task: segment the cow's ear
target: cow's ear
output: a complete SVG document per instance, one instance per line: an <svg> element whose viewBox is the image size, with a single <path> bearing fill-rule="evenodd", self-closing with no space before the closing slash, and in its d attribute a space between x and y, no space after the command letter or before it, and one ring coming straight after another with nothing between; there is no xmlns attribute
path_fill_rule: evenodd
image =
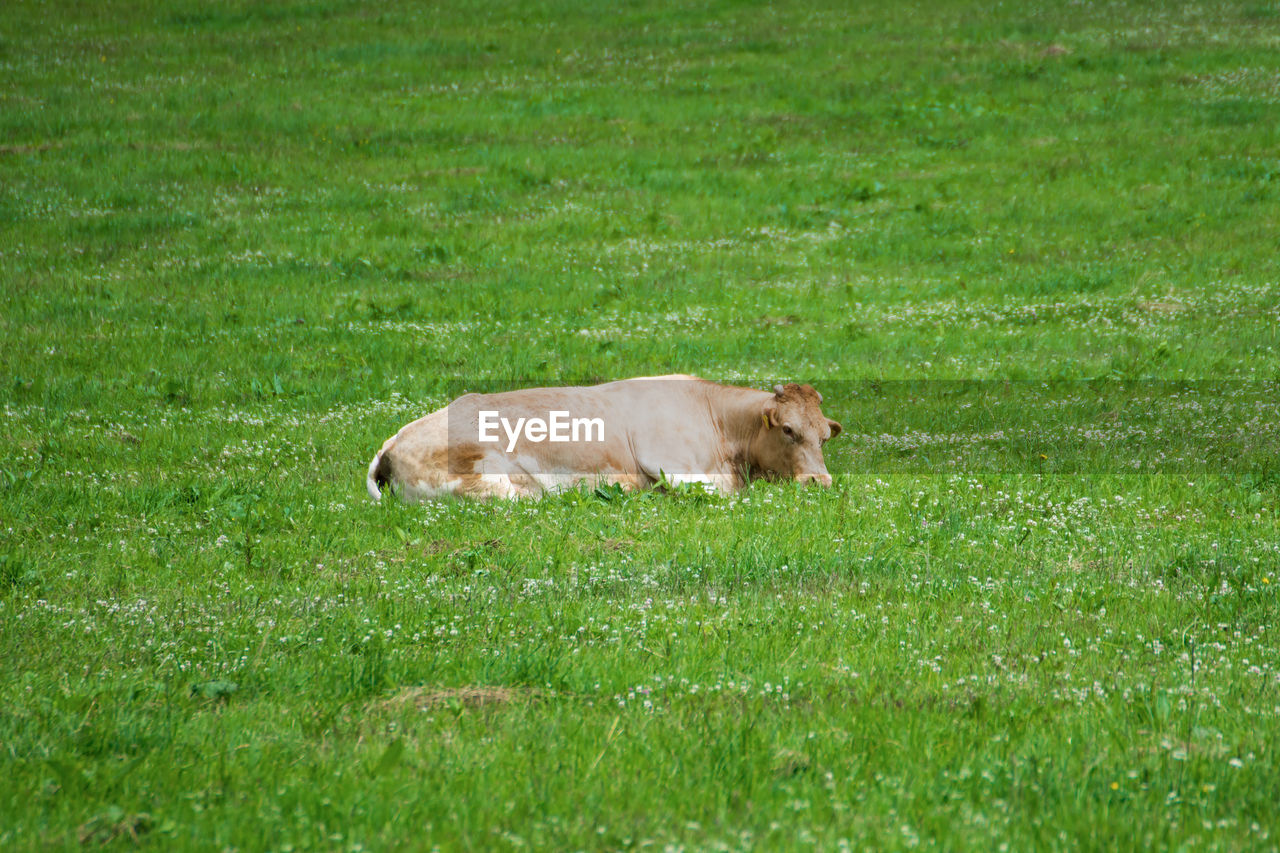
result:
<svg viewBox="0 0 1280 853"><path fill-rule="evenodd" d="M842 430L841 424L833 420L829 419L827 421L831 431L830 437L833 438L837 436Z"/></svg>
<svg viewBox="0 0 1280 853"><path fill-rule="evenodd" d="M771 429L776 425L776 407L772 402L768 402L762 410L762 421L763 425L766 430Z"/></svg>

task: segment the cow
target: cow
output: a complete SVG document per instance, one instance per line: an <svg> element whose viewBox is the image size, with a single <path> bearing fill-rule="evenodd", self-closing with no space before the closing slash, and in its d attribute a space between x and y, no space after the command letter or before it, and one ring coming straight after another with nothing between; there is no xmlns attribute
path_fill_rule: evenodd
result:
<svg viewBox="0 0 1280 853"><path fill-rule="evenodd" d="M841 431L841 425L820 412L821 395L809 384L774 385L772 392L720 384L687 375L629 378L597 385L536 388L488 394L468 393L441 409L403 427L383 444L368 467L367 490L376 501L388 485L403 501L434 499L450 495L486 498L534 497L583 483L618 484L628 491L654 486L695 483L727 495L758 479L788 479L830 487L832 480L824 461L823 444Z"/></svg>

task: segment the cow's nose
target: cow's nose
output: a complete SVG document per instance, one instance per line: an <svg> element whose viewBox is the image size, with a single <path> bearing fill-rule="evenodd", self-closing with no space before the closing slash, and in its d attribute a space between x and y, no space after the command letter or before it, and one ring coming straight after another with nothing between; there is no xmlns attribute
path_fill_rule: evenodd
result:
<svg viewBox="0 0 1280 853"><path fill-rule="evenodd" d="M811 473L813 474L802 475L799 479L801 483L807 484L816 483L824 487L830 487L832 484L832 479L830 475L826 473Z"/></svg>

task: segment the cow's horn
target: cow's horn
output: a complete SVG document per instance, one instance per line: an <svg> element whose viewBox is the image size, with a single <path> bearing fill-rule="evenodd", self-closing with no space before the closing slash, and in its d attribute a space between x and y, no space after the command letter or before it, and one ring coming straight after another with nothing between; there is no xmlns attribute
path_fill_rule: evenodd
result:
<svg viewBox="0 0 1280 853"><path fill-rule="evenodd" d="M780 397L784 395L784 388L782 384L776 384L773 386L776 394Z"/></svg>

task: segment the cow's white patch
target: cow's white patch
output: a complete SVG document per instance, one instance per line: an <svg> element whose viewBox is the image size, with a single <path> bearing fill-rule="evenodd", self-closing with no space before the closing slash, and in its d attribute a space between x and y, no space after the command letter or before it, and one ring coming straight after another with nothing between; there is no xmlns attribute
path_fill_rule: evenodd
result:
<svg viewBox="0 0 1280 853"><path fill-rule="evenodd" d="M696 484L702 487L706 492L713 493L719 491L728 491L725 484L731 479L723 475L697 474L666 474L666 482L673 486L680 486Z"/></svg>
<svg viewBox="0 0 1280 853"><path fill-rule="evenodd" d="M418 480L414 482L404 484L404 492L403 496L405 500L429 500L456 493L462 484L461 477L441 482L433 483L426 480Z"/></svg>
<svg viewBox="0 0 1280 853"><path fill-rule="evenodd" d="M480 476L484 494L504 499L518 497L524 494L524 490L518 488L509 475L502 473L487 473Z"/></svg>

